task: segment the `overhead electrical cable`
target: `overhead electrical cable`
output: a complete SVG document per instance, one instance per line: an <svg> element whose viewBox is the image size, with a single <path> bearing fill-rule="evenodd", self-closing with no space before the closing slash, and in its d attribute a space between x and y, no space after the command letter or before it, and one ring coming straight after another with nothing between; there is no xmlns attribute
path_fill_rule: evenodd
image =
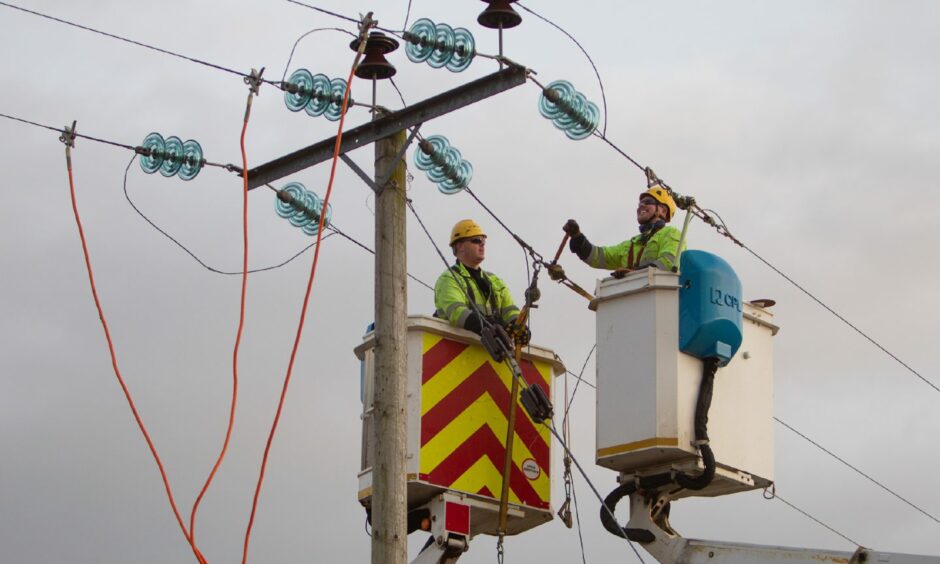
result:
<svg viewBox="0 0 940 564"><path fill-rule="evenodd" d="M123 392L136 422L146 442L157 465L171 508L181 530L197 558L201 563L205 562L195 542L187 528L177 507L165 468L153 442L145 426L119 368L115 348L102 306L98 294L88 248L77 204L74 182L71 155L71 150L76 136L73 129L63 133L61 140L66 143L66 160L71 202L74 216L80 239L91 291L106 340L114 373Z"/></svg>
<svg viewBox="0 0 940 564"><path fill-rule="evenodd" d="M756 258L837 318L850 328L860 335L934 390L940 393L940 387L924 376L877 341L859 328L781 270L735 237L731 233L723 221L717 222L708 214L709 210L703 210L693 202L690 208L697 217L718 230L718 232L746 250ZM605 136L595 132L594 134L599 137L638 168L649 175L650 169L640 164ZM659 183L669 191L674 192L668 184L659 180Z"/></svg>
<svg viewBox="0 0 940 564"><path fill-rule="evenodd" d="M940 524L940 520L920 507L900 495L861 470L807 436L779 418L774 417L775 421L782 425L795 434L845 465L898 499L937 523Z"/></svg>
<svg viewBox="0 0 940 564"><path fill-rule="evenodd" d="M826 523L790 502L780 496L775 490L769 496L765 494L765 499L777 499L796 511L849 542L857 547L861 545Z"/></svg>
<svg viewBox="0 0 940 564"><path fill-rule="evenodd" d="M322 28L317 28L310 30L299 36L293 45L284 70L281 80L282 83L286 80L288 71L296 49L301 40L315 32L326 31L338 31L350 35L355 38L359 36L345 29L332 27L324 27Z"/></svg>
<svg viewBox="0 0 940 564"><path fill-rule="evenodd" d="M584 381L583 378L583 374L590 359L597 347L595 342L595 344L591 349L585 359L579 374L575 376L577 380L572 392L570 399L566 404L564 414L564 420L567 420L569 411L575 397L579 384ZM586 382L584 383L596 389L597 387Z"/></svg>
<svg viewBox="0 0 940 564"><path fill-rule="evenodd" d="M585 55L593 70L598 81L601 94L604 118L604 123L601 136L606 134L608 118L606 95L602 79L597 67L590 55L580 42L564 29L552 21L522 4L517 2L516 5L552 26L569 38L581 51Z"/></svg>
<svg viewBox="0 0 940 564"><path fill-rule="evenodd" d="M412 4L412 0L408 0L407 8L404 23L402 27L403 31L408 29L408 21L410 17L411 8Z"/></svg>
<svg viewBox="0 0 940 564"><path fill-rule="evenodd" d="M283 408L305 321L310 296L316 273L319 255L321 247L319 243L321 239L326 218L326 213L320 215L317 233L317 243L300 314L300 318L276 412L266 444L252 503L251 511L244 539L242 564L246 564L251 532L270 451ZM329 179L322 206L324 210L328 209L329 202L333 187L340 150L347 106L350 98L351 86L355 71L363 54L367 42L365 38L370 27L369 23L363 22L358 49L350 70L341 108Z"/></svg>
<svg viewBox="0 0 940 564"><path fill-rule="evenodd" d="M125 171L124 180L124 190L125 198L138 215L139 215L156 230L179 247L204 268L209 271L217 274L226 275L241 275L243 271L227 271L219 269L209 265L201 259L192 251L158 225L149 217L141 211L130 197L127 187L127 178L128 172L136 157L136 155L131 158ZM274 265L248 270L249 274L273 270L284 266L296 259L318 243L315 242L308 245L287 259L280 263ZM324 240L335 234L331 233L323 237Z"/></svg>
<svg viewBox="0 0 940 564"><path fill-rule="evenodd" d="M84 139L117 147L129 150L137 154L143 154L147 151L144 147L129 145L92 136L84 134L72 132L66 128L59 128L39 123L22 118L10 115L4 113L0 113L0 117L26 124L49 130L62 134L68 133L76 138ZM207 161L202 165L225 169L231 172L241 173L241 169L231 164L224 164Z"/></svg>
<svg viewBox="0 0 940 564"><path fill-rule="evenodd" d="M287 2L313 10L327 15L354 23L359 24L361 20L306 3L300 2L296 0L286 0ZM393 30L379 26L376 21L372 26L375 29L389 33L400 37L403 31L399 30Z"/></svg>
<svg viewBox="0 0 940 564"><path fill-rule="evenodd" d="M0 1L0 5L7 7L80 29L148 49L157 52L175 57L205 66L243 77L248 76L245 73L216 64L157 47L138 41L86 26L67 20L32 10L2 1Z"/></svg>

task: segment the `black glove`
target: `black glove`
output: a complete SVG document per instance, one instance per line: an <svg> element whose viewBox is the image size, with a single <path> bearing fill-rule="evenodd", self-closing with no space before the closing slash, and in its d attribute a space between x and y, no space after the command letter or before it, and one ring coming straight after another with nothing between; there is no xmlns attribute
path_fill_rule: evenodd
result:
<svg viewBox="0 0 940 564"><path fill-rule="evenodd" d="M584 234L579 232L577 235L571 237L569 241L569 247L570 251L578 255L581 260L586 260L591 254L593 247Z"/></svg>
<svg viewBox="0 0 940 564"><path fill-rule="evenodd" d="M518 324L513 321L506 326L507 331L512 338L514 344L524 346L528 345L531 339L531 333L527 326Z"/></svg>
<svg viewBox="0 0 940 564"><path fill-rule="evenodd" d="M563 231L571 237L577 236L580 232L580 228L576 220L570 218L563 227Z"/></svg>

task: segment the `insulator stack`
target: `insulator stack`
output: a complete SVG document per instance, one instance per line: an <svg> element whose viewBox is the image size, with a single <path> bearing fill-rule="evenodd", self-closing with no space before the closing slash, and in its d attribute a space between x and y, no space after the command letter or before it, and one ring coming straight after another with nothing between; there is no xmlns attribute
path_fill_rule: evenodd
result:
<svg viewBox="0 0 940 564"><path fill-rule="evenodd" d="M314 117L323 116L332 121L338 120L342 114L342 105L347 86L346 81L339 78L331 79L322 74L313 74L306 69L301 68L292 73L288 80L281 83L281 88L285 91L284 100L288 109L295 112L304 109L308 115ZM348 107L352 105L353 101L349 99Z"/></svg>
<svg viewBox="0 0 940 564"><path fill-rule="evenodd" d="M566 80L557 80L545 87L539 101L539 110L541 115L551 120L556 127L564 131L567 136L573 140L583 139L591 135L596 129L599 123L600 111L594 103L589 101Z"/></svg>
<svg viewBox="0 0 940 564"><path fill-rule="evenodd" d="M366 41L363 60L356 66L355 77L371 80L389 79L396 74L396 68L384 57L389 53L395 51L399 45L398 41L380 32L371 32ZM351 42L350 47L353 51L358 51L361 40L357 38Z"/></svg>
<svg viewBox="0 0 940 564"><path fill-rule="evenodd" d="M290 182L277 192L277 200L275 200L275 211L281 217L287 219L293 225L300 228L305 234L314 236L318 233L321 215L323 208L323 202L315 193L307 190L300 182ZM324 227L328 227L331 223L332 211L332 205L326 207Z"/></svg>
<svg viewBox="0 0 940 564"><path fill-rule="evenodd" d="M489 4L487 8L478 16L478 23L485 27L493 29L508 29L519 25L522 20L521 16L511 7L511 3L518 1L516 0L482 0Z"/></svg>
<svg viewBox="0 0 940 564"><path fill-rule="evenodd" d="M136 152L141 155L140 164L142 169L145 173L152 174L158 171L165 177L171 177L177 174L181 180L187 181L195 178L206 163L201 146L196 140L181 141L176 135L164 139L161 134L154 132L147 135Z"/></svg>
<svg viewBox="0 0 940 564"><path fill-rule="evenodd" d="M468 186L473 173L473 167L469 162L463 159L459 150L451 146L446 137L438 135L433 135L419 142L419 150L415 152L414 161L416 166L427 173L429 179L438 185L439 190L445 194L455 194Z"/></svg>
<svg viewBox="0 0 940 564"><path fill-rule="evenodd" d="M453 28L446 24L436 24L427 18L421 18L414 23L409 31L402 35L407 42L406 53L410 61L418 63L426 61L432 68L439 68L444 67L453 72L461 72L469 66L475 57L475 41L471 33L465 28Z"/></svg>

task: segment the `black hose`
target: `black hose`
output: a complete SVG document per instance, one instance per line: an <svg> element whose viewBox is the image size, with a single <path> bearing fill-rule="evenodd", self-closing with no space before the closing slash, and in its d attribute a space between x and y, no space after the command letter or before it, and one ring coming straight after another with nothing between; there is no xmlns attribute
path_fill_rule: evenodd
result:
<svg viewBox="0 0 940 564"><path fill-rule="evenodd" d="M615 488L604 500L604 504L600 509L600 516L602 524L607 531L616 536L621 537L627 536L630 540L641 542L648 542L654 539L646 539L642 533L650 534L648 532L621 526L617 523L615 515L616 506L622 498L634 493L638 484L642 490L659 488L672 482L672 476L668 473L639 478L639 485L636 480L624 483Z"/></svg>
<svg viewBox="0 0 940 564"><path fill-rule="evenodd" d="M704 468L703 472L697 476L678 475L675 480L681 487L691 490L701 490L708 486L714 478L716 466L714 455L708 443L707 425L708 421L708 415L713 395L714 379L718 366L719 359L715 357L703 359L703 370L694 418L694 430L696 442L702 457Z"/></svg>
<svg viewBox="0 0 940 564"><path fill-rule="evenodd" d="M716 464L713 452L709 446L707 430L708 416L713 394L714 378L718 368L719 358L713 357L703 360L703 370L694 417L694 431L696 443L702 458L704 469L702 473L696 476L677 474L673 480L672 474L666 473L645 477L619 485L604 499L604 504L600 509L600 519L605 529L615 536L624 537L640 542L652 542L656 538L648 531L621 527L617 522L614 512L621 499L635 492L638 485L641 490L657 489L674 481L683 488L690 490L702 490L712 482L715 474Z"/></svg>

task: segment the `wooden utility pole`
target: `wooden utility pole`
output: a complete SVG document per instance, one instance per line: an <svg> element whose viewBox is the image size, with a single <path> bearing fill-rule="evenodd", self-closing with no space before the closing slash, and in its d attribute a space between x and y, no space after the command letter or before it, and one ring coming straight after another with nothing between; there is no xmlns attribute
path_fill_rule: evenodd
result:
<svg viewBox="0 0 940 564"><path fill-rule="evenodd" d="M525 83L528 75L527 68L513 64L499 71L391 113L377 114L373 120L346 131L342 136L339 153L341 159L376 191L375 262L375 320L373 428L370 439L372 447L371 489L372 564L405 564L407 557L407 480L405 464L407 415L406 410L406 375L407 365L406 342L406 230L405 165L401 157L406 140L405 129L418 127L431 120ZM248 172L248 189L254 189L333 158L336 136L313 144L256 167ZM374 142L376 144L374 183L346 154Z"/></svg>
<svg viewBox="0 0 940 564"><path fill-rule="evenodd" d="M387 178L385 185L379 185L376 196L375 227L375 339L373 456L372 533L372 564L403 564L407 563L406 494L405 458L406 454L406 379L407 361L406 338L407 302L406 281L406 233L405 162L398 157L406 140L405 131L400 131L377 141L375 145L375 180L377 184Z"/></svg>

